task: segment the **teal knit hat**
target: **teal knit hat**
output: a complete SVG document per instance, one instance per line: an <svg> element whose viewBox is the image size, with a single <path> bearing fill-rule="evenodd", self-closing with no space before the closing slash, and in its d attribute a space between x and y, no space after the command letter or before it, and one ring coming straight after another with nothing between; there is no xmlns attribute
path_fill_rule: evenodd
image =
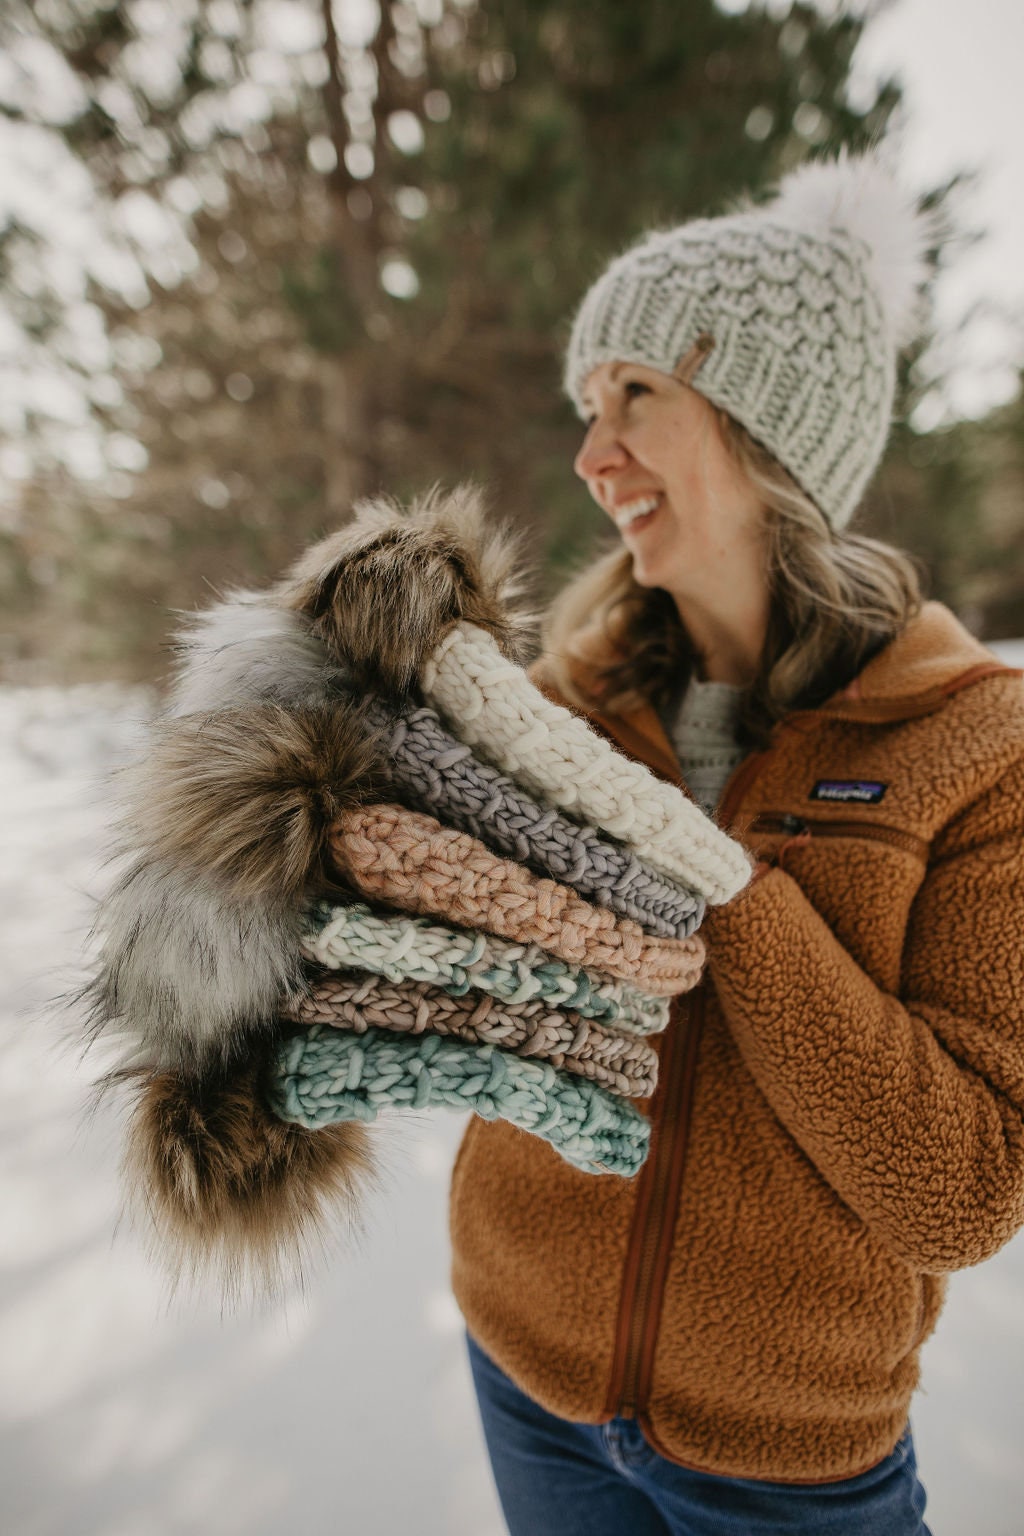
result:
<svg viewBox="0 0 1024 1536"><path fill-rule="evenodd" d="M837 530L847 525L882 455L892 415L897 352L920 328L920 287L926 274L925 253L935 232L874 155L807 164L784 179L774 202L648 235L610 265L586 295L575 317L566 362L565 387L582 417L582 392L591 370L608 361L633 361L671 374L688 354L708 348L689 384L745 427L793 477Z"/></svg>

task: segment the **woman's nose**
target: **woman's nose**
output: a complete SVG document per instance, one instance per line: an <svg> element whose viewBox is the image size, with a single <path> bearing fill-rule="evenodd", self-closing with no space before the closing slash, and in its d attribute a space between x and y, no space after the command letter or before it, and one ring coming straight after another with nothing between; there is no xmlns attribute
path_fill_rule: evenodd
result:
<svg viewBox="0 0 1024 1536"><path fill-rule="evenodd" d="M598 419L591 423L574 460L574 470L582 480L591 480L620 468L627 461L626 451L609 424Z"/></svg>

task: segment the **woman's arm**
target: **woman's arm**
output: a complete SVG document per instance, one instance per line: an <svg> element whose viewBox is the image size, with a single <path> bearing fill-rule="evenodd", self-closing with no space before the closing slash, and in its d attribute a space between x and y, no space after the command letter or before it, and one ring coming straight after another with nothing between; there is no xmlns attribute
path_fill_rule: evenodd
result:
<svg viewBox="0 0 1024 1536"><path fill-rule="evenodd" d="M899 997L881 991L838 941L792 877L777 867L762 874L744 894L706 919L711 974L730 1028L748 1067L781 1121L837 1194L899 1253L925 1270L945 1271L978 1263L1000 1248L1024 1222L1024 761L949 826L933 847L933 863L910 912Z"/></svg>

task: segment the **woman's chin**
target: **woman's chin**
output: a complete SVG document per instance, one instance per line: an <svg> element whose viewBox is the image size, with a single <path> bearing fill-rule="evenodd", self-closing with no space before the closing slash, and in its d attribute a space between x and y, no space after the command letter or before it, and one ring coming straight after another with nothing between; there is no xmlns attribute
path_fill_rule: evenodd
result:
<svg viewBox="0 0 1024 1536"><path fill-rule="evenodd" d="M645 588L656 588L664 586L663 574L655 563L645 558L641 551L631 550L633 559L632 572L633 578L638 585Z"/></svg>

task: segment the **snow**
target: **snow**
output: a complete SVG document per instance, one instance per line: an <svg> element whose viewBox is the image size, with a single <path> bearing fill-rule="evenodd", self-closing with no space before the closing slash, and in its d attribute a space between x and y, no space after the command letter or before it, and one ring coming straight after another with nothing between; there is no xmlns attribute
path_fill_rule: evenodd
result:
<svg viewBox="0 0 1024 1536"><path fill-rule="evenodd" d="M210 1300L170 1301L136 1234L118 1221L116 1116L109 1108L85 1114L92 1075L59 1038L50 1000L68 985L103 873L104 775L130 748L149 706L146 694L108 687L0 690L0 778L2 962L8 983L0 1009L0 1151L4 1196L0 1269L0 1465L5 1531L14 1536L207 1536L276 1536L286 1526L319 1536L347 1529L379 1536L500 1536L502 1529L477 1422L458 1316L447 1284L446 1189L461 1120L440 1114L386 1127L387 1181L360 1242L332 1255L301 1296L257 1316L221 1317ZM981 1268L956 1276L938 1334L926 1348L914 1423L933 1536L1014 1536L1024 1489L1024 1235ZM1005 647L1009 659L1024 663L1024 641Z"/></svg>

